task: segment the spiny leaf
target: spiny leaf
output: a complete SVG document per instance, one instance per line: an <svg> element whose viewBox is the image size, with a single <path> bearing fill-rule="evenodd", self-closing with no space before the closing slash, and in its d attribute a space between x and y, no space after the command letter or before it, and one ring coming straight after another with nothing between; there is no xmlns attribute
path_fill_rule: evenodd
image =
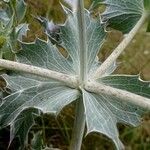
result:
<svg viewBox="0 0 150 150"><path fill-rule="evenodd" d="M106 34L103 27L100 23L100 21L98 18L94 19L91 17L89 12L87 11L85 11L86 30L87 35L86 39L88 52L87 50L87 67L88 73L92 72L94 65L95 67L100 64L99 63L97 60L97 54L99 51L100 47L102 44L106 36ZM70 14L72 13L68 14L68 18L64 26L60 26L60 37L62 42L61 46L65 48L68 52L70 57L73 62L74 68L76 68L77 72L79 69L79 60L80 56L79 51L79 34L77 26L78 26L77 21L77 15L76 13Z"/></svg>
<svg viewBox="0 0 150 150"><path fill-rule="evenodd" d="M42 134L41 131L36 133L35 133L33 138L31 142L31 144L32 150L41 150L42 148L43 142L42 138Z"/></svg>
<svg viewBox="0 0 150 150"><path fill-rule="evenodd" d="M95 94L87 92L83 90L83 97L86 115L87 128L88 132L88 133L93 132L98 132L102 133L106 135L113 140L118 150L122 149L122 145L120 141L118 136L117 125L116 125L118 122L128 124L134 126L138 126L141 121L141 115L143 115L145 111L144 109L140 108L140 107L124 101L115 97L116 96L110 96L106 94ZM134 93L145 97L150 98L150 82L143 81L138 78L138 76L117 75L111 75L98 79L97 81L103 84Z"/></svg>
<svg viewBox="0 0 150 150"><path fill-rule="evenodd" d="M96 94L87 92L83 90L83 97L85 109L87 126L88 133L93 132L98 132L102 133L110 138L115 144L118 150L123 149L123 146L119 139L118 134L117 127L117 123L121 123L128 124L134 126L136 126L140 124L141 120L141 115L143 115L145 111L145 110L140 107L124 101L115 97L116 96L110 96L106 94ZM106 85L113 86L113 87L125 90L144 96L149 98L150 96L150 90L149 86L150 82L142 82L136 78L138 77L136 76L131 77L127 76L119 76L115 75L117 76L110 76L100 79L99 78L99 82L105 83Z"/></svg>
<svg viewBox="0 0 150 150"><path fill-rule="evenodd" d="M41 110L46 113L46 112L57 113L65 106L73 101L78 98L79 93L76 89L72 89L68 87L67 87L59 82L38 77L33 75L21 74L12 74L11 76L5 75L3 75L3 76L7 82L7 87L13 92L9 96L5 97L3 101L3 104L1 105L0 114L1 122L0 120L1 127L3 127L7 125L12 123L21 112L25 109L29 107L32 107L37 108ZM49 41L47 42L37 39L34 43L26 44L28 43L22 43L22 51L18 54L17 55L17 60L20 62L44 68L50 69L68 74L73 74L73 72L72 67L70 63L66 58L62 56L56 47L56 46L52 45Z"/></svg>
<svg viewBox="0 0 150 150"><path fill-rule="evenodd" d="M33 108L38 109L45 113L59 113L62 109L64 107L80 97L83 96L88 133L93 132L97 132L102 133L109 137L115 144L118 150L124 148L119 138L117 127L118 122L124 123L136 126L140 123L140 115L142 115L144 110L130 103L124 102L114 96L109 96L106 94L100 94L100 95L88 92L83 89L81 95L79 89L73 89L58 81L40 77L35 75L19 73L15 72L8 75L2 75L7 82L7 86L11 91L10 95L4 98L2 103L0 106L0 127L4 127L8 125L12 125L17 119L22 112L29 108ZM49 69L69 75L79 75L80 62L79 33L77 17L77 13L69 11L68 13L68 17L64 25L59 25L59 36L61 43L59 43L67 52L69 56L65 57L61 54L56 45L53 45L49 40L45 41L38 39L32 43L21 43L22 47L22 51L17 54L17 61L23 63L29 64L43 68ZM87 58L86 63L87 61L88 78L90 78L93 72L100 64L97 59L97 54L105 38L106 34L99 18L93 19L88 11L85 9L86 34ZM110 86L135 93L144 96L149 97L149 84L137 80L137 78L129 78L125 76L121 77L119 76L117 81L110 75L116 67L114 62L111 67L105 72L105 77L97 80L97 82ZM110 15L110 20L114 17L112 12L117 9L118 11L116 15L120 18L120 12L123 12L123 17L125 22L129 21L133 26L133 17L136 13L140 18L142 10L140 1L125 3L129 0L123 1L115 0L115 4L110 0L106 0L107 8L103 16ZM138 4L135 6L140 6L140 13L137 7L126 7L130 4ZM132 20L126 18L126 13L128 9L130 10L128 15L131 16ZM127 81L130 82L128 86L126 85ZM109 11L109 14L105 13Z"/></svg>
<svg viewBox="0 0 150 150"><path fill-rule="evenodd" d="M71 7L74 12L77 8L77 4L78 0L64 0L67 4L71 6Z"/></svg>
<svg viewBox="0 0 150 150"><path fill-rule="evenodd" d="M15 7L16 10L16 14L17 16L16 15L18 22L21 22L23 19L25 15L26 11L26 2L25 4L24 0L16 0L16 7L15 5L16 9Z"/></svg>
<svg viewBox="0 0 150 150"><path fill-rule="evenodd" d="M54 37L58 37L56 38L60 40L58 41L55 38L53 39L57 42L54 43L56 43L66 49L70 58L72 60L74 71L75 69L77 74L78 73L79 67L80 62L79 61L80 56L79 51L79 36L77 18L77 14L76 12L72 12L68 10L66 10L68 17L64 25L52 25L52 22L48 22L48 20L44 18L42 18L43 22L42 26L43 25L45 29L47 34L52 38ZM87 43L87 49L88 47L87 56L88 56L87 60L88 68L87 68L89 75L89 77L93 70L93 69L97 69L96 68L99 64L97 57L97 53L99 52L100 47L104 41L106 36L106 32L104 31L104 27L101 25L100 20L99 18L94 19L86 9L85 11L85 15L86 27L87 39L86 37ZM49 23L51 26L51 32L50 31L48 25ZM52 30L53 29L52 27L53 27L58 30Z"/></svg>
<svg viewBox="0 0 150 150"><path fill-rule="evenodd" d="M8 15L4 9L0 10L0 22L3 22L5 25L8 24L8 23L10 19Z"/></svg>
<svg viewBox="0 0 150 150"><path fill-rule="evenodd" d="M102 20L103 22L107 22L109 26L115 29L122 31L124 33L128 33L133 27L140 18L142 15L144 11L144 7L143 0L104 0L103 4L107 5L106 6L106 9L104 13L102 15Z"/></svg>
<svg viewBox="0 0 150 150"><path fill-rule="evenodd" d="M60 30L59 32L59 25L55 24L52 20L50 21L46 18L39 16L41 17L35 17L40 23L44 28L44 33L45 31L46 35L48 35L49 38L53 44L59 44L60 43L59 34Z"/></svg>
<svg viewBox="0 0 150 150"><path fill-rule="evenodd" d="M107 76L103 78L99 79L98 80L98 81L116 88L121 89L137 94L145 97L150 98L150 82L141 80L139 76L140 75L110 75L112 76Z"/></svg>
<svg viewBox="0 0 150 150"><path fill-rule="evenodd" d="M14 14L16 18L15 17L16 20L14 21L17 21L19 23L22 21L25 15L26 11L26 4L24 0L12 0L14 1L10 0L12 1L8 0L2 0L5 2L9 4L9 6L11 2L11 6L12 8L9 7L9 12L10 10L9 15L13 15Z"/></svg>
<svg viewBox="0 0 150 150"><path fill-rule="evenodd" d="M48 112L53 113L57 113L61 111L61 109L79 97L79 93L76 89L72 89L57 81L51 80L46 79L32 75L26 74L14 73L10 75L3 75L3 76L7 83L7 88L11 89L11 94L3 99L3 102L1 106L0 113L0 126L3 127L8 125L12 125L15 121L20 113L26 109L31 107L39 109L45 113ZM17 61L28 64L40 67L49 69L67 74L74 75L78 74L79 54L79 50L78 45L79 45L76 13L70 13L69 17L64 25L60 27L60 37L62 41L62 45L66 48L69 56L66 58L60 53L56 46L52 44L49 40L47 42L39 39L32 43L21 43L22 48L21 52L17 54ZM88 46L88 53L89 71L96 64L100 64L96 60L96 56L99 50L99 47L102 43L104 39L106 34L103 28L100 23L99 19L96 20L92 19L88 12L86 10L86 28L88 36L87 38Z"/></svg>
<svg viewBox="0 0 150 150"><path fill-rule="evenodd" d="M2 20L0 23L0 28L1 26L0 30L0 34L6 37L8 37L12 31L13 21L13 17L9 18L8 22L4 23L6 22Z"/></svg>
<svg viewBox="0 0 150 150"><path fill-rule="evenodd" d="M19 24L16 28L16 32L17 40L18 40L22 41L22 37L27 35L27 31L29 30L28 25L29 24Z"/></svg>
<svg viewBox="0 0 150 150"><path fill-rule="evenodd" d="M61 54L56 46L52 44L48 39L48 41L44 41L39 39L36 39L36 41L32 43L22 43L22 51L19 53L17 58L19 62L22 62L27 64L31 64L36 66L45 68L60 72L67 74L75 74L75 71L72 65L72 62L71 62Z"/></svg>
<svg viewBox="0 0 150 150"><path fill-rule="evenodd" d="M9 3L9 7L10 5L12 6L8 8L10 12L9 11L9 15L13 15L14 13L14 16L17 18L15 18L18 24L19 23L23 20L23 19L25 15L26 11L26 4L24 0L10 0L12 1L8 0L3 0L4 2Z"/></svg>
<svg viewBox="0 0 150 150"><path fill-rule="evenodd" d="M15 52L19 49L17 49L17 45L18 43L16 42L21 41L22 41L23 36L26 36L27 34L28 29L29 31L28 24L20 24L14 28L10 34L8 40L7 41L10 47L10 54L11 52Z"/></svg>
<svg viewBox="0 0 150 150"><path fill-rule="evenodd" d="M91 0L92 2L92 6L91 4L90 10L91 10L98 6L98 4L99 4L105 0Z"/></svg>
<svg viewBox="0 0 150 150"><path fill-rule="evenodd" d="M14 24L14 22L16 18L14 17L14 13L11 12L11 10L5 8L1 10L0 9L0 13L2 12L2 15L0 14L0 34L3 39L5 39L5 42L1 44L0 43L1 51L1 57L5 59L12 60L14 59L14 54L12 54L18 50L18 45L17 41L20 40L22 40L22 36L26 36L27 31L29 30L28 28L28 24L23 24L17 25L19 24ZM21 1L17 1L19 2L15 5L20 5L20 3L25 3L21 0ZM15 6L17 7L19 6ZM23 9L22 7L21 9ZM17 12L19 13L21 12ZM22 14L18 14L20 15ZM24 17L23 15L22 17Z"/></svg>
<svg viewBox="0 0 150 150"><path fill-rule="evenodd" d="M78 98L78 92L76 89L72 89L67 87L56 81L50 80L41 79L35 76L27 75L29 76L23 75L14 75L10 76L4 75L3 76L8 83L8 88L10 88L13 92L12 94L4 98L1 106L0 113L0 127L4 127L13 123L13 122L22 111L26 109L31 107L39 109L45 113L53 113L55 114L60 112L62 108Z"/></svg>
<svg viewBox="0 0 150 150"><path fill-rule="evenodd" d="M14 138L18 137L19 139L20 145L20 149L24 149L25 145L27 145L28 141L28 135L29 131L33 125L35 125L34 119L40 114L38 110L34 109L27 109L23 111L22 111L16 119L11 125L10 136L10 140L9 145L10 145Z"/></svg>
<svg viewBox="0 0 150 150"><path fill-rule="evenodd" d="M83 90L83 98L85 110L86 117L87 129L87 133L94 132L98 132L108 136L111 140L112 139L116 146L119 150L123 149L123 145L119 139L119 136L118 131L116 126L117 120L115 116L111 111L109 107L107 105L109 104L109 100L105 99L105 97L91 93L87 92Z"/></svg>

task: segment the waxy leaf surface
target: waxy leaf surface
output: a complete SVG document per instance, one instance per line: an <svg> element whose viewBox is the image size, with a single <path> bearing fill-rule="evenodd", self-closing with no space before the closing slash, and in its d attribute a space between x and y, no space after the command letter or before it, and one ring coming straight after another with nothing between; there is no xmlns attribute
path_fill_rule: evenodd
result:
<svg viewBox="0 0 150 150"><path fill-rule="evenodd" d="M108 94L95 94L82 89L82 92L78 89L79 87L73 89L67 86L63 83L55 80L40 77L35 75L19 73L16 72L9 75L3 75L4 79L6 80L7 86L11 91L10 95L4 98L0 108L0 127L4 127L8 125L13 125L23 111L29 108L33 108L41 110L44 113L53 113L58 114L64 107L80 97L81 101L83 97L87 128L88 133L93 132L103 133L111 139L115 144L118 150L122 149L123 145L119 139L119 136L117 128L117 123L123 123L135 126L139 124L141 115L144 113L144 110L138 106L125 102L121 99L117 98L113 95ZM68 16L67 20L63 25L59 25L59 32L56 32L59 37L59 43L52 44L50 40L45 41L38 39L32 43L21 43L22 49L17 55L16 60L19 62L32 65L70 75L79 76L80 65L82 60L80 60L80 44L77 14L67 10L66 12ZM86 35L87 59L86 57L87 67L88 79L93 75L93 71L102 64L97 60L97 55L102 44L106 36L103 25L101 23L99 18L92 18L87 10L85 10ZM149 82L144 82L138 79L137 76L121 76L117 75L115 76L109 75L116 69L115 61L105 73L103 77L99 78L96 82L127 91L149 98L150 94L150 89ZM106 0L105 3L108 7L103 15L104 16L111 20L114 16L122 19L124 16L124 24L126 24L128 20L132 25L136 22L132 20L135 14L140 18L142 10L141 1L134 1L136 6L140 6L140 13L137 9L137 7L129 9L131 6L128 6L128 0L124 1L115 0L116 3L110 0ZM64 48L68 54L65 58L59 50L58 47ZM127 19L126 15L127 8L129 11L129 15L132 19ZM118 10L116 16L115 15L114 10ZM130 1L130 5L134 3ZM117 14L121 12L121 16ZM47 27L44 28L48 31Z"/></svg>
<svg viewBox="0 0 150 150"><path fill-rule="evenodd" d="M102 15L102 20L103 22L107 22L109 26L115 29L122 31L124 33L128 33L134 26L140 18L142 15L144 11L144 4L143 0L104 0L103 3L104 4L106 5L106 9Z"/></svg>
<svg viewBox="0 0 150 150"><path fill-rule="evenodd" d="M20 143L21 145L20 149L24 149L24 146L28 144L28 134L32 126L36 124L35 123L34 119L39 115L40 115L40 112L36 109L27 109L23 111L22 111L17 118L11 125L10 136L10 140L9 145L11 145L11 143L16 137L19 138Z"/></svg>
<svg viewBox="0 0 150 150"><path fill-rule="evenodd" d="M76 89L72 89L66 86L66 85L54 80L48 79L43 78L38 76L27 74L22 74L17 72L9 75L3 75L3 77L6 81L7 85L7 88L11 90L10 95L4 98L2 103L0 107L0 127L2 128L8 125L12 126L11 131L11 138L13 139L16 134L18 136L17 126L18 126L18 131L21 124L25 124L25 118L20 118L20 114L24 111L26 117L30 114L32 117L32 111L25 111L26 109L31 108L39 109L44 113L49 113L58 114L62 109L64 107L75 100L79 97L79 93ZM22 43L22 50L17 56L17 61L28 64L44 68L50 69L61 72L65 72L67 74L73 74L72 68L69 64L70 62L66 60L54 45L49 42L43 41L37 39L35 43L26 44L28 43ZM28 132L29 126L25 130L24 135L20 135L21 142ZM13 129L15 125L16 129Z"/></svg>
<svg viewBox="0 0 150 150"><path fill-rule="evenodd" d="M104 41L106 34L103 27L100 23L100 20L98 19L93 19L90 15L88 11L85 11L86 30L87 38L86 36L87 48L87 69L89 74L91 70L92 72L93 67L99 64L98 60L97 59L97 55L99 51L100 47ZM62 41L62 46L66 49L67 49L73 62L75 69L76 67L78 71L79 69L80 64L79 60L80 56L79 49L79 38L78 40L79 35L77 34L79 34L77 26L78 26L77 21L76 14L74 15L71 14L65 24L65 26L62 26L60 29L60 34Z"/></svg>
<svg viewBox="0 0 150 150"><path fill-rule="evenodd" d="M116 97L112 95L112 96L105 94L101 94L87 93L89 92L83 90L83 98L85 107L86 117L87 127L88 133L91 132L98 132L102 133L106 135L113 140L116 146L119 150L123 148L123 145L119 139L119 137L117 129L117 123L122 123L130 125L135 126L139 125L141 121L141 115L142 115L147 111L138 106L132 104ZM143 81L137 76L117 75L109 75L111 76L106 76L97 80L97 82L101 83L102 84L134 93L145 97L150 98L150 82Z"/></svg>

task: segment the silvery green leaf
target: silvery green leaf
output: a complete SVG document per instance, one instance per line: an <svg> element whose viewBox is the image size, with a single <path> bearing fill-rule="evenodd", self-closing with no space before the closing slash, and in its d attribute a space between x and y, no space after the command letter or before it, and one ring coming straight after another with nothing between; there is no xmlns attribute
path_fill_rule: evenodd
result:
<svg viewBox="0 0 150 150"><path fill-rule="evenodd" d="M72 63L59 52L58 48L49 41L50 40L45 41L38 39L36 39L36 41L32 43L23 43L23 41L21 45L22 47L22 51L19 53L17 58L19 62L23 62L25 63L34 65L40 67L49 69L60 72L67 74L75 74L75 71L73 67L72 68Z"/></svg>
<svg viewBox="0 0 150 150"><path fill-rule="evenodd" d="M73 11L77 10L77 4L78 0L63 0L69 5L70 5L73 10Z"/></svg>
<svg viewBox="0 0 150 150"><path fill-rule="evenodd" d="M37 18L41 23L44 27L47 34L51 39L53 43L56 43L61 46L65 48L68 53L69 57L71 58L73 67L77 74L79 71L79 60L80 56L79 51L79 41L78 37L79 37L77 20L77 16L76 12L71 12L69 9L68 11L66 10L68 13L68 17L64 25L57 25L52 22L53 21L48 21L46 18L40 17ZM90 77L90 74L93 70L93 66L95 70L99 65L100 65L97 59L97 55L99 51L100 47L104 41L106 34L102 25L99 18L95 18L95 19L90 16L90 14L86 9L85 12L86 27L87 39L87 49L88 47L87 56L88 57L87 60L88 67L87 69Z"/></svg>
<svg viewBox="0 0 150 150"><path fill-rule="evenodd" d="M98 94L90 93L84 90L83 91L83 97L85 109L87 127L88 133L93 132L98 132L102 133L112 139L119 150L123 148L123 146L119 139L119 137L116 124L119 123L130 124L128 125L136 126L140 124L141 122L141 115L143 115L145 111L145 110L138 106L132 104L128 102L122 101L121 99L117 98L114 96L110 96L106 94ZM138 76L116 75L111 75L99 79L96 81L109 86L128 91L145 97L150 98L150 82L146 81L142 81Z"/></svg>
<svg viewBox="0 0 150 150"><path fill-rule="evenodd" d="M13 24L13 19L14 21L13 15L8 22L9 23L5 24L2 22L0 22L0 28L1 26L0 30L0 34L6 37L9 37L10 33L11 35Z"/></svg>
<svg viewBox="0 0 150 150"><path fill-rule="evenodd" d="M21 113L30 108L38 109L44 113L51 113L58 114L64 107L80 97L83 96L86 120L88 133L93 132L103 133L111 139L119 150L123 148L123 146L120 140L116 124L119 122L129 124L135 126L140 123L140 117L143 113L144 110L139 107L127 102L122 102L122 100L112 95L112 96L105 94L95 94L82 90L82 96L78 88L73 89L67 86L63 83L55 80L44 78L34 75L15 72L3 76L7 84L7 88L11 90L10 95L6 96L0 106L0 128L4 127L8 125L12 126L16 120L18 125L22 122L18 119ZM70 75L79 75L80 63L80 51L79 47L80 43L79 38L79 33L77 17L77 13L75 11L71 12L69 9L68 14L68 17L64 25L59 25L59 36L61 43L55 44L57 45L52 44L50 40L45 41L38 39L32 43L27 43L21 42L22 50L17 54L16 61L48 69ZM97 55L102 44L106 36L106 33L102 24L100 18L92 18L87 10L85 10L86 35L87 57L86 61L87 63L88 78L90 78L92 73L101 63L97 60ZM110 76L116 67L114 62L104 75L106 76L96 81L110 86L135 93L144 96L149 97L149 83L140 81L136 78L129 78L125 76L121 77L119 76L117 81L114 82L114 76ZM107 7L102 17L104 22L106 19L110 24L114 17L120 18L119 14L123 15L121 18L124 24L127 23L127 20L135 24L135 20L132 20L134 15L138 13L140 19L143 8L138 11L136 6L139 6L141 1L135 1L137 2L135 7L128 6L128 0L113 0L115 1L105 0ZM57 48L58 45L63 47L68 52L68 57L64 57ZM55 25L50 22L46 22L48 26L45 28L55 29ZM129 16L132 17L127 19L126 14L127 9L129 9ZM115 10L119 10L115 14L118 16L113 15ZM113 1L117 2L112 5ZM130 0L129 4L133 4ZM103 18L107 16L107 19ZM137 22L138 19L135 17Z"/></svg>
<svg viewBox="0 0 150 150"><path fill-rule="evenodd" d="M130 75L110 75L97 80L99 82L106 85L116 88L131 92L144 97L150 98L150 82L146 81L142 81L139 77L140 76ZM121 123L122 122L136 126L140 120L140 119L137 120L132 117L129 121L127 117L127 116L129 117L131 115L127 113L132 110L137 114L133 114L140 118L140 115L142 115L144 111L145 110L141 108L129 103L121 101L121 100L116 101L115 98L111 97L110 97L113 101L111 102L114 102L114 106L116 106L116 109L125 110L128 115L125 117L123 117L123 112L122 115L122 120L120 116ZM115 114L119 116L122 113L117 113ZM106 100L107 98L109 99L109 96L106 95Z"/></svg>
<svg viewBox="0 0 150 150"><path fill-rule="evenodd" d="M31 142L31 144L32 150L42 150L43 144L42 136L42 132L40 131L36 133L34 133L33 138Z"/></svg>
<svg viewBox="0 0 150 150"><path fill-rule="evenodd" d="M111 74L116 70L117 66L116 62L113 62L107 69L105 73L104 75L103 73L103 76L107 76Z"/></svg>
<svg viewBox="0 0 150 150"><path fill-rule="evenodd" d="M0 10L0 22L3 22L5 26L9 21L10 19L8 15L5 10L1 9Z"/></svg>
<svg viewBox="0 0 150 150"><path fill-rule="evenodd" d="M21 22L23 19L25 15L26 11L26 2L25 4L24 0L16 0L16 4L15 9L16 9L16 13L17 17L16 15L18 22Z"/></svg>
<svg viewBox="0 0 150 150"><path fill-rule="evenodd" d="M98 6L100 3L101 5L101 2L105 1L103 0L91 0L92 4L91 3L90 10L91 10Z"/></svg>
<svg viewBox="0 0 150 150"><path fill-rule="evenodd" d="M106 9L104 13L103 13L101 17L103 22L107 22L109 26L115 29L122 31L124 33L128 33L133 27L135 25L142 15L144 11L144 5L143 0L104 0L103 5L104 3L106 5Z"/></svg>
<svg viewBox="0 0 150 150"><path fill-rule="evenodd" d="M9 56L7 57L8 59L10 55L8 54L12 53L10 47L10 38L11 38L10 36L12 32L13 22L13 18L14 20L13 15L7 22L1 21L0 22L0 43L1 57L6 58L5 56Z"/></svg>
<svg viewBox="0 0 150 150"><path fill-rule="evenodd" d="M52 80L39 77L33 75L21 74L17 74L7 75L3 75L3 77L7 83L7 87L13 92L9 96L5 97L1 106L0 107L0 126L3 127L7 125L12 124L13 122L22 111L30 107L33 107L39 109L45 113L49 112L52 113L56 113L60 112L62 108L78 98L79 93L76 89L72 89L57 81ZM22 43L22 51L17 54L17 61L28 64L44 68L51 69L55 71L62 72L68 74L74 74L72 67L70 63L58 50L55 45L52 45L50 41L43 41L38 39L33 43Z"/></svg>
<svg viewBox="0 0 150 150"><path fill-rule="evenodd" d="M93 66L98 66L97 55L102 44L106 36L106 34L104 30L104 27L101 25L100 20L99 18L94 19L86 9L85 12L86 30L87 38L86 36L87 48L87 69L89 74ZM68 52L71 59L73 63L73 66L77 72L78 74L79 70L79 60L80 56L79 51L79 36L77 20L77 15L75 12L67 14L69 15L64 25L62 26L60 26L60 32L61 46L63 46Z"/></svg>
<svg viewBox="0 0 150 150"><path fill-rule="evenodd" d="M16 28L15 30L16 34L18 40L22 41L22 37L27 35L27 31L29 30L28 25L29 24L19 24Z"/></svg>
<svg viewBox="0 0 150 150"><path fill-rule="evenodd" d="M27 145L28 141L28 135L29 131L33 125L35 125L34 119L39 115L39 111L35 109L27 109L23 111L22 111L13 123L11 124L10 137L9 145L10 145L14 138L17 137L19 138L20 145L21 147L19 148L24 149L24 146Z"/></svg>
<svg viewBox="0 0 150 150"><path fill-rule="evenodd" d="M118 150L124 149L122 148L124 147L123 145L119 139L119 134L117 128L117 117L113 113L109 107L114 107L114 111L116 109L119 114L119 110L115 108L115 106L111 105L109 99L106 99L105 96L101 95L95 95L97 94L87 92L83 90L83 98L85 110L86 118L87 129L87 133L94 132L102 133L103 134L110 138L115 144Z"/></svg>
<svg viewBox="0 0 150 150"><path fill-rule="evenodd" d="M13 7L12 5L13 9L12 11L9 7L10 11L9 9L10 12L8 13L11 15L15 14L15 17L17 18L15 18L18 23L20 23L23 19L25 15L26 11L26 4L24 0L14 0L12 3ZM2 0L5 2L10 3L10 0Z"/></svg>
<svg viewBox="0 0 150 150"><path fill-rule="evenodd" d="M40 17L35 17L40 23L44 28L44 31L49 38L53 44L59 44L60 43L59 34L59 25L55 24L52 20L50 21L46 18L39 16Z"/></svg>
<svg viewBox="0 0 150 150"><path fill-rule="evenodd" d="M87 127L87 131L88 133L93 132L97 132L102 133L110 138L115 143L116 147L118 150L123 149L123 145L119 139L119 137L117 127L117 123L121 123L128 124L134 126L138 126L141 122L141 115L143 115L145 111L145 110L140 107L124 101L115 97L116 96L110 96L106 94L100 94L100 95L92 93L87 92L83 90L83 97L85 109ZM150 83L146 82L141 82L143 81L138 80L137 76L131 77L125 76L109 76L99 80L99 82L101 82L104 84L135 93L149 98L150 96L150 89L149 87Z"/></svg>
<svg viewBox="0 0 150 150"><path fill-rule="evenodd" d="M35 76L29 75L14 75L10 76L6 75L2 75L7 82L7 87L12 90L12 94L11 94L3 99L3 103L0 107L0 127L3 127L13 123L19 114L24 110L31 107L36 108L40 110L45 113L53 113L55 114L60 112L62 108L78 98L79 94L79 93L76 89L72 89L56 81L50 80L46 80Z"/></svg>
<svg viewBox="0 0 150 150"><path fill-rule="evenodd" d="M19 24L17 27L13 28L12 32L10 33L9 38L7 41L9 45L10 49L10 54L13 52L14 53L18 51L17 46L18 42L17 44L18 41L22 41L23 36L26 36L27 34L28 29L29 31L28 24Z"/></svg>
<svg viewBox="0 0 150 150"><path fill-rule="evenodd" d="M145 97L150 98L150 82L148 81L144 81L140 79L139 75L111 75L100 79L98 79L98 81L103 83L103 84L107 85L120 89L128 91Z"/></svg>

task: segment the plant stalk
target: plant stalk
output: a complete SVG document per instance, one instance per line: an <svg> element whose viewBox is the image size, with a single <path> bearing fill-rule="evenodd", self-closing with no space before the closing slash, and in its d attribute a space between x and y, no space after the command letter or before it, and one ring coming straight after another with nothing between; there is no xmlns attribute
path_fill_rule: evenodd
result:
<svg viewBox="0 0 150 150"><path fill-rule="evenodd" d="M98 78L103 76L108 68L113 64L120 55L122 53L132 40L141 27L145 22L149 16L149 13L145 12L144 12L142 16L135 26L123 40L111 54L102 64L96 71L94 74L93 78L97 79Z"/></svg>
<svg viewBox="0 0 150 150"><path fill-rule="evenodd" d="M77 3L77 17L78 23L79 41L79 49L80 63L79 80L80 88L82 89L84 86L84 84L87 79L87 53L86 36L86 30L85 13L84 4L83 0L78 0ZM83 134L84 136L85 124L85 113L83 101L83 98L80 98L77 103L76 108L75 120L73 132L70 146L70 150L79 150L81 149Z"/></svg>
<svg viewBox="0 0 150 150"><path fill-rule="evenodd" d="M112 86L108 86L101 83L99 83L92 81L88 81L85 86L85 89L90 92L93 92L99 94L104 94L110 96L116 97L116 98L120 99L125 102L125 101L133 104L144 108L150 110L150 99L133 93L123 90L111 87Z"/></svg>
<svg viewBox="0 0 150 150"><path fill-rule="evenodd" d="M84 134L85 126L85 113L84 115L85 111L84 110L83 99L81 98L82 99L78 99L76 103L76 110L75 119L74 126L72 134L72 140L71 138L70 148L68 149L73 150L81 150L82 140Z"/></svg>
<svg viewBox="0 0 150 150"><path fill-rule="evenodd" d="M78 81L76 77L61 73L47 69L42 68L30 65L20 63L12 61L1 59L0 60L0 67L10 70L14 70L16 71L28 73L41 76L42 77L53 79L64 83L68 86L73 88L77 88L78 86Z"/></svg>
<svg viewBox="0 0 150 150"><path fill-rule="evenodd" d="M78 24L79 38L79 48L80 64L80 83L83 84L87 77L86 78L87 74L87 52L86 37L86 30L85 15L84 4L83 0L78 0L77 11Z"/></svg>

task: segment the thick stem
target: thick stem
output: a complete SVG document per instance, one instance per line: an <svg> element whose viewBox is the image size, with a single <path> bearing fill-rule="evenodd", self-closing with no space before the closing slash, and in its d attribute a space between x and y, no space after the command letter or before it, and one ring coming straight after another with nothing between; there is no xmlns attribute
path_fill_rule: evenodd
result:
<svg viewBox="0 0 150 150"><path fill-rule="evenodd" d="M86 29L84 4L83 0L78 0L77 11L78 28L79 34L79 47L80 65L79 80L80 84L80 88L82 88L84 85L85 80L86 82L87 76L87 53L86 36ZM76 110L74 127L72 137L70 148L70 150L80 150L81 148L82 140L85 128L85 114L83 102L83 98L80 98L77 103Z"/></svg>
<svg viewBox="0 0 150 150"><path fill-rule="evenodd" d="M96 93L100 94L104 94L106 95L115 97L122 100L122 101L126 101L138 106L142 107L146 109L150 110L150 99L145 97L143 97L139 95L123 90L122 90L108 86L105 85L100 83L97 83L93 81L88 81L85 86L85 88L87 91Z"/></svg>
<svg viewBox="0 0 150 150"><path fill-rule="evenodd" d="M38 67L30 65L20 63L12 61L1 59L0 60L0 67L5 68L9 70L13 70L23 72L32 74L42 76L40 77L50 78L55 80L60 81L64 83L70 87L77 88L78 86L78 81L75 77L71 76L61 73L47 69L45 69Z"/></svg>
<svg viewBox="0 0 150 150"><path fill-rule="evenodd" d="M134 37L141 27L145 22L147 19L149 15L149 14L145 12L142 16L140 20L139 20L135 26L123 40L112 53L102 64L96 71L96 73L94 73L94 77L92 78L98 78L103 76L108 68L113 64L120 55L125 49L129 44Z"/></svg>
<svg viewBox="0 0 150 150"><path fill-rule="evenodd" d="M78 7L77 13L78 23L79 39L79 44L80 48L79 46L80 50L79 48L80 62L80 83L83 84L87 77L86 78L87 74L87 53L86 38L86 26L84 12L84 5L83 0L78 0L78 2L77 9Z"/></svg>
<svg viewBox="0 0 150 150"><path fill-rule="evenodd" d="M84 134L85 124L85 114L83 102L83 99L82 98L78 100L76 104L76 110L75 119L73 132L70 146L70 150L81 150L82 140Z"/></svg>

